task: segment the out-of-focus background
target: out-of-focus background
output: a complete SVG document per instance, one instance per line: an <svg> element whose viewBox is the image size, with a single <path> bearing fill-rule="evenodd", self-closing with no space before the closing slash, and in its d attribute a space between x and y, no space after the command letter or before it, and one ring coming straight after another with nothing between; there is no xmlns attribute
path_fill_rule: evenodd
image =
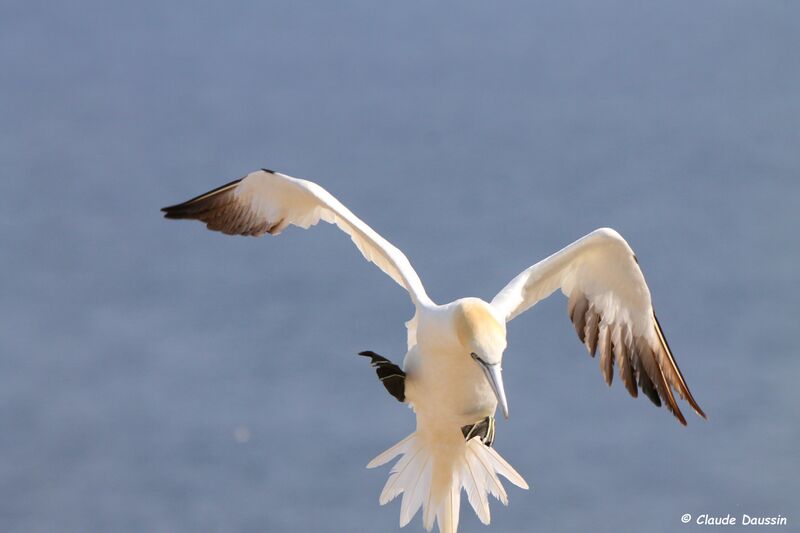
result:
<svg viewBox="0 0 800 533"><path fill-rule="evenodd" d="M413 430L413 416L384 391L358 350L371 349L401 361L411 304L401 289L361 257L345 236L328 226L257 240L210 233L201 224L167 222L157 211L264 166L319 182L408 255L436 302L472 295L489 298L523 268L599 226L616 227L636 250L673 352L709 421L702 421L685 405L687 429L643 398L632 400L617 381L610 390L572 331L563 297L557 295L511 323L504 365L512 418L498 423L497 449L532 483L529 493L510 487L510 508L493 501L493 532L682 531L681 514L788 515L790 529L798 525L800 364L797 348L800 168L800 3L787 1L433 2L80 2L5 2L0 9L0 266L0 530L8 532L139 532L396 531L400 504L377 505L389 469L367 471L366 461ZM486 531L463 501L461 532Z"/></svg>

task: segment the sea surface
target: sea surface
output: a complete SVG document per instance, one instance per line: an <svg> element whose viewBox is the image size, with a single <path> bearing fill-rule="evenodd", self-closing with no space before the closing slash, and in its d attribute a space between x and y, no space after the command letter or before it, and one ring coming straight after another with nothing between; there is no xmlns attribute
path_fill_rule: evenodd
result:
<svg viewBox="0 0 800 533"><path fill-rule="evenodd" d="M158 210L264 167L317 181L406 253L435 301L444 303L466 295L489 299L521 270L599 226L613 226L631 243L648 280L660 321L690 387L709 418L704 422L682 403L689 425L683 428L664 410L628 395L617 379L610 390L572 331L563 296L555 295L511 323L504 365L511 419L498 421L496 447L533 486L529 492L509 486L510 507L492 501L492 528L484 528L463 500L460 532L672 532L702 530L696 516L788 516L789 526L762 529L795 532L800 525L800 360L797 343L800 293L800 3L789 1L539 1L140 2L1 2L0 8L0 532L25 533L397 532L399 502L380 508L377 500L389 469L365 470L367 461L415 429L412 413L385 393L360 351L370 349L400 362L412 306L404 291L361 257L346 237L328 225L255 240L207 232L200 223L163 221ZM406 531L422 531L418 516Z"/></svg>

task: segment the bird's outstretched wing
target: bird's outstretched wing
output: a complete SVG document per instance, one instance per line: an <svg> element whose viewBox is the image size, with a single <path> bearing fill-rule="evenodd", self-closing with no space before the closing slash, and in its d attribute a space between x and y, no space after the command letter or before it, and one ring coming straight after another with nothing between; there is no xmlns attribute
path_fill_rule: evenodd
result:
<svg viewBox="0 0 800 533"><path fill-rule="evenodd" d="M650 292L632 249L615 230L604 228L596 230L522 272L494 297L492 304L508 322L560 288L568 299L568 313L579 337L592 356L599 350L601 370L607 384L611 385L615 360L622 381L633 398L638 394L637 384L653 403L660 406L662 401L683 425L687 424L673 396L673 388L701 417L706 417L689 390L667 343L652 307Z"/></svg>
<svg viewBox="0 0 800 533"><path fill-rule="evenodd" d="M260 236L266 233L277 235L290 224L306 229L322 220L336 225L349 236L366 259L372 262L408 291L415 305L432 305L417 274L404 254L357 217L326 190L315 183L263 169L182 203L163 208L164 216L170 219L195 219L206 223L209 229L232 235Z"/></svg>

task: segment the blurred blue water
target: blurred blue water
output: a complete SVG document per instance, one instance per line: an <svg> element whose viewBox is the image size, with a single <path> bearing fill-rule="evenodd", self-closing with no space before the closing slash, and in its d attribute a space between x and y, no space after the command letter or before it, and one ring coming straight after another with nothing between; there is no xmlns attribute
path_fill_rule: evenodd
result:
<svg viewBox="0 0 800 533"><path fill-rule="evenodd" d="M544 303L511 324L505 364L512 419L498 425L497 449L533 484L530 493L510 488L511 507L494 506L492 531L677 531L682 513L785 514L797 525L799 364L796 347L800 125L800 6L795 2L455 2L119 2L7 2L0 5L0 254L0 530L12 532L143 532L395 531L399 504L380 509L376 499L388 472L364 470L366 461L413 430L413 417L383 391L358 351L370 348L400 361L411 307L404 293L328 226L259 241L212 234L197 224L163 222L157 210L263 166L317 180L408 254L434 299L442 303L468 294L489 298L521 269L598 226L615 226L636 249L673 350L709 421L691 415L686 429L644 400L631 400L617 382L610 391L572 332L562 298ZM470 511L464 510L461 531L485 531Z"/></svg>

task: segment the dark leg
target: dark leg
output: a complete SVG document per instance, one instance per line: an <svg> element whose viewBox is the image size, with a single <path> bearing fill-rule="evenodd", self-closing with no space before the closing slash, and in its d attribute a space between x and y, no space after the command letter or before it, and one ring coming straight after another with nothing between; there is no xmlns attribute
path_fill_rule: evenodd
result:
<svg viewBox="0 0 800 533"><path fill-rule="evenodd" d="M465 439L468 441L473 438L478 437L482 443L489 447L492 445L495 434L495 422L493 416L487 416L486 418L472 425L466 425L461 428Z"/></svg>
<svg viewBox="0 0 800 533"><path fill-rule="evenodd" d="M388 392L400 402L405 402L405 373L401 368L385 358L371 351L362 351L359 355L370 357L372 367L375 368L378 377Z"/></svg>

